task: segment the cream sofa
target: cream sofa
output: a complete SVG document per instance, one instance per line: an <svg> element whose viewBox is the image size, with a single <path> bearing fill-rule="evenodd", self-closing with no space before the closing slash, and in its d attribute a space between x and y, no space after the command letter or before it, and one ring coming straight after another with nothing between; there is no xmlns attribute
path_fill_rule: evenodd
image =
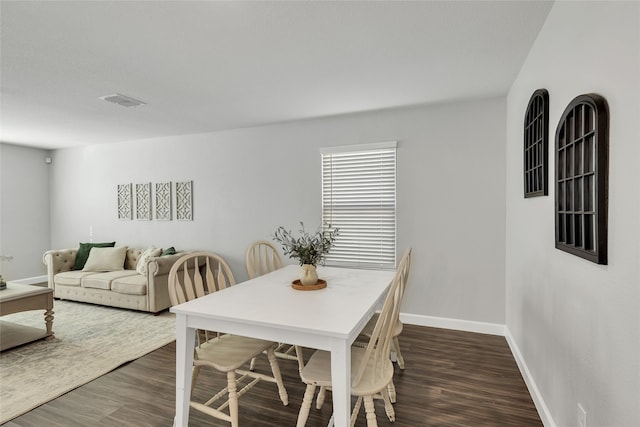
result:
<svg viewBox="0 0 640 427"><path fill-rule="evenodd" d="M79 301L156 313L167 308L171 305L168 293L168 274L172 266L186 252L179 252L175 254L148 258L146 265L146 276L139 273L136 269L139 259L146 249L127 248L124 266L124 270L101 272L91 272L79 270L73 270L78 249L51 250L44 253L43 260L47 267L48 285L54 292L54 297L61 299Z"/></svg>

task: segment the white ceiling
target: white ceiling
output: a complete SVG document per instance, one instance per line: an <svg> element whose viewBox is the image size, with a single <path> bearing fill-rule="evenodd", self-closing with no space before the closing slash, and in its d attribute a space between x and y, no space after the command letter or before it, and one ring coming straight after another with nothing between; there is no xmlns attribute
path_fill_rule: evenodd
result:
<svg viewBox="0 0 640 427"><path fill-rule="evenodd" d="M1 1L1 68L0 141L44 148L55 148L214 131L323 116L506 94L522 65L553 3L534 1L317 2L125 1ZM126 108L100 100L99 96L119 93L147 102L144 106Z"/></svg>

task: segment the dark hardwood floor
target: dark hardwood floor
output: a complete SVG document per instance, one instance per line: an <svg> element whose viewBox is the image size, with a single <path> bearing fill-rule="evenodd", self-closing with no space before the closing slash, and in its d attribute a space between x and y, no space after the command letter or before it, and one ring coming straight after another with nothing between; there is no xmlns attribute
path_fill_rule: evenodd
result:
<svg viewBox="0 0 640 427"><path fill-rule="evenodd" d="M504 337L406 325L400 340L407 367L403 372L396 367L395 383L397 391L396 423L389 423L381 400L376 402L376 415L380 426L410 427L425 426L510 426L543 426ZM174 342L6 423L5 427L137 426L172 426L174 412L175 344ZM240 424L246 427L295 426L305 386L299 381L296 361L279 360L290 402L287 408L281 404L274 384L261 382L240 399ZM203 370L200 374L194 397L204 397L207 388L222 386L226 377L218 373L212 374ZM321 411L312 407L307 427L326 426L332 412L330 392ZM226 426L230 424L190 410L190 426ZM256 370L268 370L267 358L261 358ZM355 426L367 426L362 409Z"/></svg>

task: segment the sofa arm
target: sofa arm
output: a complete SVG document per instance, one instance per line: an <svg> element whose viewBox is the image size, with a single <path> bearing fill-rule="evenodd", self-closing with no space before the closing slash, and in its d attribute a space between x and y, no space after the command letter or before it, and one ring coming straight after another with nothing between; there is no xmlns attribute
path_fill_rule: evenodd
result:
<svg viewBox="0 0 640 427"><path fill-rule="evenodd" d="M186 254L184 252L180 252L175 254L156 257L150 259L147 265L147 277L154 276L164 275L169 273L174 263L181 257Z"/></svg>
<svg viewBox="0 0 640 427"><path fill-rule="evenodd" d="M43 261L47 268L48 286L49 288L54 289L54 283L53 276L61 272L73 270L77 253L77 249L62 249L60 250L51 250L44 253L43 257Z"/></svg>
<svg viewBox="0 0 640 427"><path fill-rule="evenodd" d="M147 277L149 305L149 311L156 313L166 308L171 306L168 288L168 275L175 262L188 252L181 252L173 255L169 255L151 258L147 264Z"/></svg>

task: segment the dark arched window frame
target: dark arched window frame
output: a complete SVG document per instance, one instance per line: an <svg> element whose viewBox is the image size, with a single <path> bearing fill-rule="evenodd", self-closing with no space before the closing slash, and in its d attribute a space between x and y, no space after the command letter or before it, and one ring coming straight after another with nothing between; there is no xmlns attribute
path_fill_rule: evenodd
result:
<svg viewBox="0 0 640 427"><path fill-rule="evenodd" d="M526 110L524 122L524 197L527 198L539 196L546 196L548 193L548 141L549 137L548 98L548 92L544 89L538 89L532 95L530 99Z"/></svg>
<svg viewBox="0 0 640 427"><path fill-rule="evenodd" d="M596 93L577 96L567 107L561 117L556 131L555 176L555 214L556 248L599 264L607 264L607 226L608 184L609 114L606 100Z"/></svg>

